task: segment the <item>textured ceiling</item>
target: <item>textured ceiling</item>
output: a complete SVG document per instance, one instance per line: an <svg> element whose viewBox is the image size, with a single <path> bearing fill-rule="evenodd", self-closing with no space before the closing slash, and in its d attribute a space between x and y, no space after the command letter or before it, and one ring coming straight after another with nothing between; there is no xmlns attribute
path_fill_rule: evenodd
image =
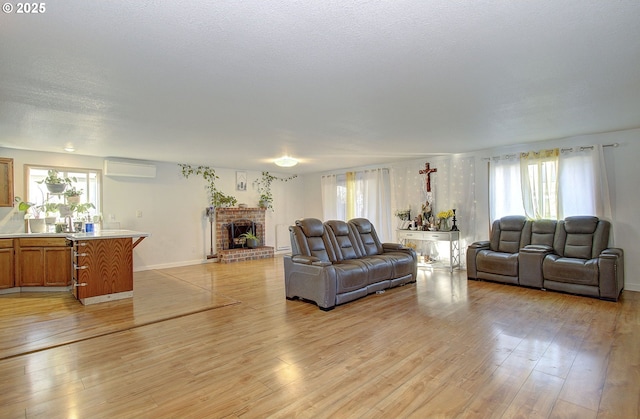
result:
<svg viewBox="0 0 640 419"><path fill-rule="evenodd" d="M287 172L305 173L388 162L431 154L466 152L496 146L638 127L640 122L640 2L595 0L504 1L500 0L312 1L184 1L67 0L47 2L43 14L0 13L0 146L58 152L70 141L80 154L203 164L219 167L276 170L271 161L286 152L303 162Z"/></svg>

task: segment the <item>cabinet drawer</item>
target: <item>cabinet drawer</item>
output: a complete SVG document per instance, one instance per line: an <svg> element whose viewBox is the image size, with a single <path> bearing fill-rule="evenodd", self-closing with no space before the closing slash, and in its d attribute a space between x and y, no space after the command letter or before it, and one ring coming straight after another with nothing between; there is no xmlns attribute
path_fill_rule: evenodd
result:
<svg viewBox="0 0 640 419"><path fill-rule="evenodd" d="M63 247L67 246L65 238L20 238L19 243L20 247Z"/></svg>
<svg viewBox="0 0 640 419"><path fill-rule="evenodd" d="M13 239L0 239L0 248L13 248Z"/></svg>

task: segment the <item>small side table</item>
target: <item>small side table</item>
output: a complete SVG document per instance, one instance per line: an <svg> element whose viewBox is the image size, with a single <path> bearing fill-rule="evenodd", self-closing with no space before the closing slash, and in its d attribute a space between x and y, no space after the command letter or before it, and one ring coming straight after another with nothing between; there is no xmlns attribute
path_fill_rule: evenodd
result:
<svg viewBox="0 0 640 419"><path fill-rule="evenodd" d="M460 269L460 247L459 243L460 231L431 231L409 230L397 230L397 236L400 243L405 245L408 240L427 241L437 242L441 241L445 241L449 242L449 264L448 268L452 273L454 268Z"/></svg>

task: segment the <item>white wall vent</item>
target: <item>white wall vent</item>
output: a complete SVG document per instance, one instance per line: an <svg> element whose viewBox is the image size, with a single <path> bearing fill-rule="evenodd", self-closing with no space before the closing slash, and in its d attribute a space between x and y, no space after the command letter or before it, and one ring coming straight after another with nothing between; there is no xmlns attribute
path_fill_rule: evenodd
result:
<svg viewBox="0 0 640 419"><path fill-rule="evenodd" d="M112 160L108 159L104 161L104 173L106 176L123 177L154 178L156 177L156 169L155 165L138 161L132 161Z"/></svg>

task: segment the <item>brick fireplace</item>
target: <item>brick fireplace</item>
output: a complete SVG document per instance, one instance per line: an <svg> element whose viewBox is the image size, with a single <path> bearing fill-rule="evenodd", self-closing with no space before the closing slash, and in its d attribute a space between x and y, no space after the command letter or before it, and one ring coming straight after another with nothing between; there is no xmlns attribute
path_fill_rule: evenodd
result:
<svg viewBox="0 0 640 419"><path fill-rule="evenodd" d="M267 258L274 257L274 249L270 246L264 246L265 240L265 208L216 208L215 212L216 234L216 242L217 258L220 263L226 263ZM260 247L253 249L249 249L241 246L243 241L237 237L242 232L248 231L253 230L255 235L259 237L260 241Z"/></svg>

